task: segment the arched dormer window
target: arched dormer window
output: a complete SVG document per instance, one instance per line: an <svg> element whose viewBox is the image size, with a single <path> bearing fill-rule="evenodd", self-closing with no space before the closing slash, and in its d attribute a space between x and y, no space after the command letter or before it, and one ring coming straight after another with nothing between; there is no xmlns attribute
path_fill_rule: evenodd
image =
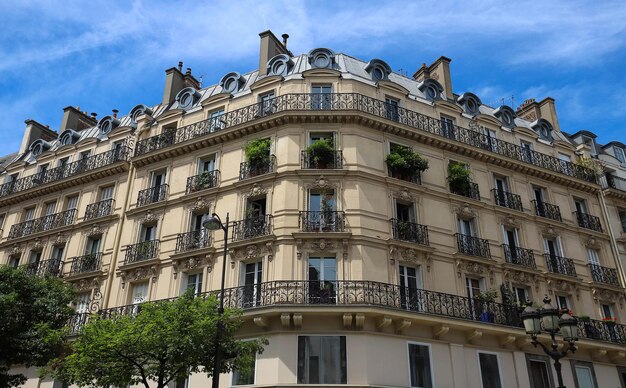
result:
<svg viewBox="0 0 626 388"><path fill-rule="evenodd" d="M246 80L243 76L236 72L232 72L227 74L221 79L220 84L224 92L230 93L234 93L238 92L241 88L245 84Z"/></svg>
<svg viewBox="0 0 626 388"><path fill-rule="evenodd" d="M430 101L438 100L442 98L443 87L434 79L428 78L423 81L421 85L417 88L425 95L426 99Z"/></svg>
<svg viewBox="0 0 626 388"><path fill-rule="evenodd" d="M479 98L474 94L469 92L465 92L456 101L462 106L464 111L468 114L474 116L479 113L479 106L482 104Z"/></svg>
<svg viewBox="0 0 626 388"><path fill-rule="evenodd" d="M183 89L177 94L175 100L179 103L179 108L186 111L192 108L197 102L200 99L201 95L194 87L188 87Z"/></svg>
<svg viewBox="0 0 626 388"><path fill-rule="evenodd" d="M62 133L59 137L59 141L61 145L67 145L74 144L80 137L80 133L75 131L71 129L68 129Z"/></svg>
<svg viewBox="0 0 626 388"><path fill-rule="evenodd" d="M494 116L498 118L501 122L504 127L511 128L515 126L515 122L516 115L513 109L506 105L502 105L493 112Z"/></svg>
<svg viewBox="0 0 626 388"><path fill-rule="evenodd" d="M131 127L136 128L137 124L137 121L139 117L145 114L150 115L152 114L152 110L148 107L147 106L142 104L139 104L133 108L130 112L129 114L131 121Z"/></svg>
<svg viewBox="0 0 626 388"><path fill-rule="evenodd" d="M293 61L288 55L284 54L279 54L270 59L267 64L267 74L269 75L286 76L293 66Z"/></svg>
<svg viewBox="0 0 626 388"><path fill-rule="evenodd" d="M312 68L333 68L335 61L335 54L332 50L325 48L318 48L311 50L308 54L308 61Z"/></svg>
<svg viewBox="0 0 626 388"><path fill-rule="evenodd" d="M553 140L552 132L553 128L549 122L544 119L539 119L531 124L531 128L538 134L540 139L552 142Z"/></svg>
<svg viewBox="0 0 626 388"><path fill-rule="evenodd" d="M36 157L51 148L51 144L48 142L41 139L37 139L39 140L34 141L29 148L30 152L31 152L32 156Z"/></svg>
<svg viewBox="0 0 626 388"><path fill-rule="evenodd" d="M387 80L389 75L391 73L391 69L389 65L385 62L381 60L377 59L373 59L366 65L365 69L370 75L373 81L377 82L381 80Z"/></svg>
<svg viewBox="0 0 626 388"><path fill-rule="evenodd" d="M112 116L106 116L99 120L97 126L100 130L101 134L106 135L119 126L120 122L121 121L117 118Z"/></svg>

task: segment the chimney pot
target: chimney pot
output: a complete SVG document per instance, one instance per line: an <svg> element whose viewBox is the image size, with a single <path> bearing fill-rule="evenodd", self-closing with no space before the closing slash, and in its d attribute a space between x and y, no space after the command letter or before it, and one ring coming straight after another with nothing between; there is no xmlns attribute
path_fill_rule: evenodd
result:
<svg viewBox="0 0 626 388"><path fill-rule="evenodd" d="M191 75L192 69L188 67L186 70L186 75Z"/></svg>
<svg viewBox="0 0 626 388"><path fill-rule="evenodd" d="M183 64L182 60L181 62L180 60L178 63L178 69L181 73L182 72Z"/></svg>
<svg viewBox="0 0 626 388"><path fill-rule="evenodd" d="M80 106L77 106L76 109L78 111L80 111Z"/></svg>
<svg viewBox="0 0 626 388"><path fill-rule="evenodd" d="M118 115L119 110L115 109L112 110L113 114L113 117L116 118L117 118L117 113Z"/></svg>
<svg viewBox="0 0 626 388"><path fill-rule="evenodd" d="M97 117L97 113L93 112L91 113L91 117L95 119Z"/></svg>
<svg viewBox="0 0 626 388"><path fill-rule="evenodd" d="M287 41L289 37L289 35L285 33L283 35L282 33L283 42L282 42L285 48L287 47Z"/></svg>

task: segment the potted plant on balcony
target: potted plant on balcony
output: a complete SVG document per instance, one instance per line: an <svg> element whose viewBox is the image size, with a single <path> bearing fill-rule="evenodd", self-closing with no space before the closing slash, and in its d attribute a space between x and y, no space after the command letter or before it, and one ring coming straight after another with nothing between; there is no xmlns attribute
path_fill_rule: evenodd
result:
<svg viewBox="0 0 626 388"><path fill-rule="evenodd" d="M466 196L471 192L471 185L470 172L467 168L465 164L455 162L451 162L448 166L448 175L447 179L450 187L450 192L461 195Z"/></svg>
<svg viewBox="0 0 626 388"><path fill-rule="evenodd" d="M310 145L306 149L309 159L310 163L309 167L320 169L324 169L334 165L335 150L334 147L333 140L329 138L324 139L320 139L316 140Z"/></svg>
<svg viewBox="0 0 626 388"><path fill-rule="evenodd" d="M271 139L255 139L250 141L244 146L244 150L249 167L249 175L252 176L259 175L270 163Z"/></svg>
<svg viewBox="0 0 626 388"><path fill-rule="evenodd" d="M147 241L142 241L138 247L137 252L138 254L137 259L142 260L144 260L152 258L152 255L153 241L149 240Z"/></svg>
<svg viewBox="0 0 626 388"><path fill-rule="evenodd" d="M582 314L580 315L578 315L577 318L580 322L584 322L585 323L590 322L590 317L588 315Z"/></svg>
<svg viewBox="0 0 626 388"><path fill-rule="evenodd" d="M495 319L494 314L489 310L489 306L494 303L496 299L498 294L496 289L491 288L491 289L480 292L476 297L482 307L482 312L479 317L480 321L493 323Z"/></svg>
<svg viewBox="0 0 626 388"><path fill-rule="evenodd" d="M392 177L404 180L410 180L411 176L417 172L421 173L426 170L429 166L428 160L423 157L408 147L397 145L392 145L391 151L386 158L386 162Z"/></svg>
<svg viewBox="0 0 626 388"><path fill-rule="evenodd" d="M200 190L210 188L215 186L214 180L214 176L213 172L209 171L204 171L196 177L196 190Z"/></svg>
<svg viewBox="0 0 626 388"><path fill-rule="evenodd" d="M617 319L614 317L604 317L603 319L602 317L602 322L604 322L606 326L611 328L615 326L617 322Z"/></svg>

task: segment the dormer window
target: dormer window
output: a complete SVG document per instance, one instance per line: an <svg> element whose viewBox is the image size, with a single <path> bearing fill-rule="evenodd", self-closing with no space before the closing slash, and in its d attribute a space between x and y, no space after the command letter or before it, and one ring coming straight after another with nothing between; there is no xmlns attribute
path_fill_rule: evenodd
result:
<svg viewBox="0 0 626 388"><path fill-rule="evenodd" d="M179 104L179 108L186 111L192 108L199 99L201 95L197 90L191 87L189 87L182 90L177 94L176 99Z"/></svg>
<svg viewBox="0 0 626 388"><path fill-rule="evenodd" d="M425 96L427 100L431 101L442 99L441 95L443 91L443 87L435 80L428 78L430 79L425 79L422 83L418 88Z"/></svg>
<svg viewBox="0 0 626 388"><path fill-rule="evenodd" d="M246 79L237 72L232 72L227 74L221 79L220 84L224 92L229 93L234 93L238 92L245 83Z"/></svg>
<svg viewBox="0 0 626 388"><path fill-rule="evenodd" d="M106 135L119 126L120 122L120 120L115 117L111 116L106 116L101 119L100 120L97 125L100 130L101 134Z"/></svg>
<svg viewBox="0 0 626 388"><path fill-rule="evenodd" d="M150 115L152 114L152 110L148 107L142 104L139 104L132 109L129 115L131 120L131 127L135 128L137 124L137 121L139 117L145 114Z"/></svg>
<svg viewBox="0 0 626 388"><path fill-rule="evenodd" d="M308 61L310 65L314 68L332 68L335 62L335 54L332 50L324 48L316 48L318 49L311 50L308 55Z"/></svg>
<svg viewBox="0 0 626 388"><path fill-rule="evenodd" d="M479 107L481 103L480 99L472 93L467 92L461 95L456 101L464 108L465 113L473 116L479 113Z"/></svg>
<svg viewBox="0 0 626 388"><path fill-rule="evenodd" d="M515 113L512 108L505 105L502 105L493 112L494 116L496 116L501 122L504 127L511 128L515 126Z"/></svg>
<svg viewBox="0 0 626 388"><path fill-rule="evenodd" d="M552 132L553 128L551 124L547 121L543 119L541 119L531 124L532 129L538 134L540 139L551 142L553 141Z"/></svg>
<svg viewBox="0 0 626 388"><path fill-rule="evenodd" d="M68 129L61 134L59 138L59 142L63 145L69 145L75 143L80 137L80 133L77 132L71 129Z"/></svg>
<svg viewBox="0 0 626 388"><path fill-rule="evenodd" d="M615 147L613 147L614 152L615 156L620 162L621 163L626 163L625 153L623 148Z"/></svg>
<svg viewBox="0 0 626 388"><path fill-rule="evenodd" d="M377 82L381 80L387 80L389 75L391 73L391 69L388 64L381 60L377 59L373 59L366 65L365 69L370 75L373 81Z"/></svg>
<svg viewBox="0 0 626 388"><path fill-rule="evenodd" d="M33 142L30 147L30 151L32 155L36 157L38 156L49 149L50 149L51 145L51 144L41 139L40 139Z"/></svg>
<svg viewBox="0 0 626 388"><path fill-rule="evenodd" d="M269 75L286 76L293 66L293 62L289 56L284 54L279 54L270 59L267 64L267 74Z"/></svg>

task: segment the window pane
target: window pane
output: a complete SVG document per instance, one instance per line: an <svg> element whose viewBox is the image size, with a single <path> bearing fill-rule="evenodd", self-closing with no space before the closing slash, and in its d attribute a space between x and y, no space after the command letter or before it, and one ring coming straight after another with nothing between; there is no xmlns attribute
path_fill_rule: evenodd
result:
<svg viewBox="0 0 626 388"><path fill-rule="evenodd" d="M531 387L534 388L547 388L551 387L550 379L548 373L548 368L546 362L537 360L529 360L529 371Z"/></svg>
<svg viewBox="0 0 626 388"><path fill-rule="evenodd" d="M575 368L577 381L578 385L577 384L578 388L595 388L591 371L590 367L579 365L578 364Z"/></svg>
<svg viewBox="0 0 626 388"><path fill-rule="evenodd" d="M411 387L429 388L432 387L432 381L430 365L430 359L429 348L426 346L413 344L409 344L409 357L410 379Z"/></svg>
<svg viewBox="0 0 626 388"><path fill-rule="evenodd" d="M494 354L479 353L479 359L481 374L483 388L502 388L499 372L498 359L496 355Z"/></svg>
<svg viewBox="0 0 626 388"><path fill-rule="evenodd" d="M298 383L307 384L346 384L347 380L346 369L346 361L345 336L318 336L308 337L302 336L298 338Z"/></svg>
<svg viewBox="0 0 626 388"><path fill-rule="evenodd" d="M255 358L249 359L250 363L247 365L243 366L242 370L233 370L233 376L232 385L247 385L254 384L256 356L255 354Z"/></svg>

